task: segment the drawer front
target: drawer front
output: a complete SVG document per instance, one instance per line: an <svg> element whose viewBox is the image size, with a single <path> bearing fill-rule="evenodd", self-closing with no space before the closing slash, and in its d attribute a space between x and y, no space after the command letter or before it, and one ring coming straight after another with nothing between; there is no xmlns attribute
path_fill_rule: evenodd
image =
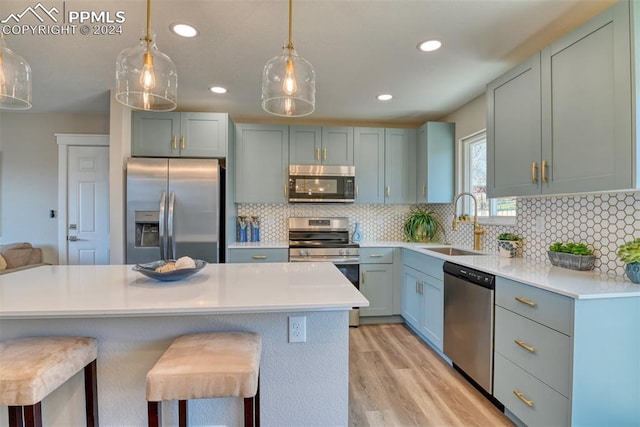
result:
<svg viewBox="0 0 640 427"><path fill-rule="evenodd" d="M494 393L495 397L528 426L564 426L569 425L570 404L568 399L535 378L496 352L495 356ZM515 392L521 393L522 399L528 400L531 406L516 396Z"/></svg>
<svg viewBox="0 0 640 427"><path fill-rule="evenodd" d="M360 256L360 264L388 263L387 264L393 263L393 254L394 248L362 248L362 246L359 250Z"/></svg>
<svg viewBox="0 0 640 427"><path fill-rule="evenodd" d="M495 351L499 353L529 373L565 396L569 397L570 389L571 347L572 347L571 338L554 330L500 307L496 307L495 314Z"/></svg>
<svg viewBox="0 0 640 427"><path fill-rule="evenodd" d="M230 256L229 263L254 263L277 262L288 262L288 249L267 248L269 249L250 248L252 249L230 249Z"/></svg>
<svg viewBox="0 0 640 427"><path fill-rule="evenodd" d="M568 297L500 277L496 277L496 304L530 319L570 336L572 336L573 324L573 299Z"/></svg>
<svg viewBox="0 0 640 427"><path fill-rule="evenodd" d="M403 264L433 277L442 281L444 280L443 265L445 260L435 257L419 253L405 248L403 251Z"/></svg>

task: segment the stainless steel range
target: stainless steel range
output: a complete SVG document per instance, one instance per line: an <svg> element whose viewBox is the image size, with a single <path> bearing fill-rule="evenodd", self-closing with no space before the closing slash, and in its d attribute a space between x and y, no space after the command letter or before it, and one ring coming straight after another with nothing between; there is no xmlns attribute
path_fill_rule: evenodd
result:
<svg viewBox="0 0 640 427"><path fill-rule="evenodd" d="M359 245L349 241L349 218L330 218L307 217L303 218L289 218L289 262L332 262L355 287L359 289ZM350 326L359 326L359 308L354 308L350 313Z"/></svg>

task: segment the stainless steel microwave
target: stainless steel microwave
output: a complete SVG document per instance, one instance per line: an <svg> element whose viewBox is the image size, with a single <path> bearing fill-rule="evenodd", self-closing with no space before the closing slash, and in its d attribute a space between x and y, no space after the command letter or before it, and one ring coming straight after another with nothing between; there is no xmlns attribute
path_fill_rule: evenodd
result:
<svg viewBox="0 0 640 427"><path fill-rule="evenodd" d="M311 203L347 203L354 202L355 182L355 166L295 165L289 165L288 198L289 202L296 203L304 202Z"/></svg>

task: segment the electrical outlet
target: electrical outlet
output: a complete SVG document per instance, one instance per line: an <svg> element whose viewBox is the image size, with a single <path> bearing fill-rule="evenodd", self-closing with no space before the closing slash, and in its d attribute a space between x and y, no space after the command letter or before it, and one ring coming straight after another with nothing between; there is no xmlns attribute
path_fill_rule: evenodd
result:
<svg viewBox="0 0 640 427"><path fill-rule="evenodd" d="M306 316L290 316L289 319L289 343L300 342L306 342Z"/></svg>
<svg viewBox="0 0 640 427"><path fill-rule="evenodd" d="M545 230L545 218L541 216L537 216L535 220L535 228L537 233L543 233Z"/></svg>

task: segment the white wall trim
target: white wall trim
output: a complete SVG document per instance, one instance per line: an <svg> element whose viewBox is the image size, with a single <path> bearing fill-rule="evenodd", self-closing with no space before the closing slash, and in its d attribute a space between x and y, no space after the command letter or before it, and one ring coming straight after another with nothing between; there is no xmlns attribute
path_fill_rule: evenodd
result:
<svg viewBox="0 0 640 427"><path fill-rule="evenodd" d="M64 265L68 264L68 258L66 249L67 229L68 217L67 206L68 166L68 154L69 146L109 146L109 135L101 134L66 134L54 133L58 147L58 210L57 214L58 220L58 264Z"/></svg>

